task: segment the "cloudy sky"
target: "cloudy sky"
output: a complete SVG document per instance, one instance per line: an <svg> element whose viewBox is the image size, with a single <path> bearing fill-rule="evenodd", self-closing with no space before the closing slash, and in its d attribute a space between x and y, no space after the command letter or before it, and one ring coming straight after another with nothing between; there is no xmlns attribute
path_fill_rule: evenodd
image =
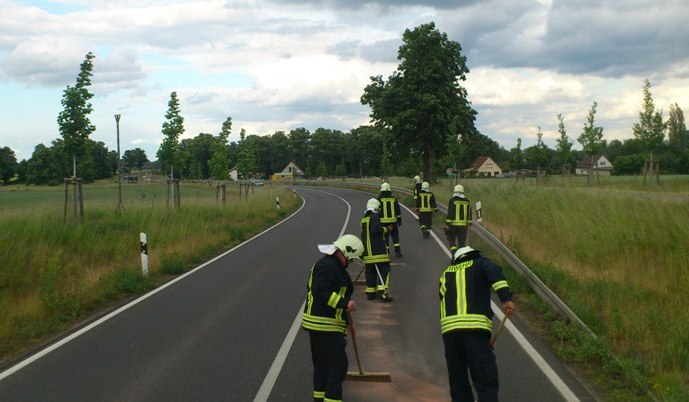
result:
<svg viewBox="0 0 689 402"><path fill-rule="evenodd" d="M464 85L477 112L477 129L510 150L521 137L525 148L534 144L538 125L542 128L547 146L555 148L558 112L564 115L567 132L575 144L594 100L599 103L595 123L603 127L606 140L633 138L631 128L641 110L643 81L649 78L656 107L667 117L670 105L677 103L686 115L689 111L689 6L688 0L433 0L217 0L56 0L22 1L0 0L0 145L14 149L18 160L30 158L35 146L59 138L57 120L64 88L74 82L87 52L95 53L91 120L97 130L90 138L117 149L114 114L121 114L120 129L121 151L139 147L153 160L162 137L161 129L171 91L178 92L187 138L202 133L217 134L227 116L233 118L233 142L243 127L248 134L264 135L304 127L312 131L320 127L345 131L369 123L369 110L358 101L371 76L389 77L398 66L397 51L404 31L429 22L461 45L471 70Z"/></svg>

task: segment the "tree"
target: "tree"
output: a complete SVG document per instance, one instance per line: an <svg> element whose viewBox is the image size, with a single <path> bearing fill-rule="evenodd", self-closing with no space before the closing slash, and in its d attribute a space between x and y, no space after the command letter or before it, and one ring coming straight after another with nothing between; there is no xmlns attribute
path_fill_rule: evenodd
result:
<svg viewBox="0 0 689 402"><path fill-rule="evenodd" d="M157 157L161 163L161 169L166 173L170 168L179 169L180 159L180 155L178 155L179 147L179 138L184 132L184 119L180 113L180 105L176 92L172 92L168 104L168 110L165 116L166 120L162 125L162 133L164 137L163 141L157 153Z"/></svg>
<svg viewBox="0 0 689 402"><path fill-rule="evenodd" d="M513 170L521 170L524 166L524 156L523 152L521 148L522 142L521 138L517 138L517 142L516 147L510 150L510 165Z"/></svg>
<svg viewBox="0 0 689 402"><path fill-rule="evenodd" d="M644 97L642 109L639 113L639 123L633 123L633 132L636 139L640 140L647 152L653 152L659 149L663 142L666 126L663 120L662 113L655 110L653 99L650 91L651 85L647 78L644 82Z"/></svg>
<svg viewBox="0 0 689 402"><path fill-rule="evenodd" d="M289 142L289 151L295 164L302 169L307 169L308 165L308 160L309 144L311 136L310 132L304 128L296 128L298 129L291 130L288 136Z"/></svg>
<svg viewBox="0 0 689 402"><path fill-rule="evenodd" d="M670 148L674 153L679 154L685 150L689 144L689 133L687 130L684 119L683 112L676 102L674 105L670 105L669 117L667 122L668 136Z"/></svg>
<svg viewBox="0 0 689 402"><path fill-rule="evenodd" d="M459 43L448 40L447 35L438 31L433 22L421 25L413 30L406 29L403 35L403 42L398 51L399 66L386 82L381 76L371 77L371 83L365 89L360 102L371 107L370 117L382 131L390 130L392 134L390 146L395 150L394 154L401 157L411 154L421 156L422 160L424 177L430 181L434 180L433 168L436 158L445 154L445 147L449 136L474 130L475 112L467 99L467 90L458 83L465 80L469 71Z"/></svg>
<svg viewBox="0 0 689 402"><path fill-rule="evenodd" d="M16 157L14 152L10 147L5 146L5 147L0 148L0 181L2 181L3 185L13 178L16 172L18 167Z"/></svg>
<svg viewBox="0 0 689 402"><path fill-rule="evenodd" d="M571 152L573 144L567 135L564 123L564 118L561 113L557 115L558 123L558 131L560 135L559 139L557 141L557 146L556 148L557 154L562 164L563 174L571 172L571 164L570 166L572 152Z"/></svg>
<svg viewBox="0 0 689 402"><path fill-rule="evenodd" d="M210 175L217 180L227 180L229 177L229 158L228 139L231 134L232 122L232 118L228 116L222 125L221 130L212 148L212 156L209 162Z"/></svg>
<svg viewBox="0 0 689 402"><path fill-rule="evenodd" d="M597 102L594 101L589 112L587 119L587 123L584 124L583 130L577 140L582 145L583 151L588 157L602 152L606 147L606 143L603 139L603 127L595 127L595 116L597 108Z"/></svg>
<svg viewBox="0 0 689 402"><path fill-rule="evenodd" d="M125 168L131 171L135 168L141 170L144 165L149 161L144 150L140 148L136 148L132 150L126 150L123 155L122 161Z"/></svg>
<svg viewBox="0 0 689 402"><path fill-rule="evenodd" d="M52 142L52 147L47 147L42 144L36 146L33 153L26 166L26 183L40 185L55 185L61 182L65 175L69 170L70 163L64 150L64 143L61 139L57 139Z"/></svg>
<svg viewBox="0 0 689 402"><path fill-rule="evenodd" d="M530 156L531 162L536 166L539 171L546 163L548 158L548 148L544 143L542 139L543 133L540 126L538 126L537 135L537 142Z"/></svg>
<svg viewBox="0 0 689 402"><path fill-rule="evenodd" d="M88 116L93 110L90 100L93 96L88 89L91 84L94 54L90 51L86 56L80 67L80 72L77 77L75 87L68 86L63 92L63 97L61 103L64 109L59 114L57 120L60 133L64 141L64 150L75 159L80 159L87 155L87 141L91 133L95 130L95 126L91 124L90 120Z"/></svg>
<svg viewBox="0 0 689 402"><path fill-rule="evenodd" d="M246 140L245 136L247 136L243 127L240 131L240 138L238 155L237 168L239 178L244 179L252 179L256 170L256 163L254 150L251 145L251 142Z"/></svg>

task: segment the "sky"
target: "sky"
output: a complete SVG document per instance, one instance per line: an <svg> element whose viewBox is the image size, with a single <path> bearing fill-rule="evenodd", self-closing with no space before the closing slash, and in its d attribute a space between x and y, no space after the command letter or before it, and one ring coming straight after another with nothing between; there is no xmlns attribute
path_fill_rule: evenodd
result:
<svg viewBox="0 0 689 402"><path fill-rule="evenodd" d="M451 40L460 43L470 71L462 85L467 89L469 101L477 112L476 128L508 150L515 147L521 137L522 149L535 144L539 126L547 146L554 149L559 136L557 114L563 114L566 131L576 150L582 148L577 141L594 100L598 105L594 124L602 127L605 140L633 138L632 125L640 119L644 80L649 79L656 109L668 118L670 105L676 104L687 114L689 107L689 0L432 0L263 0L54 0L22 1L0 0L0 147L10 146L18 160L29 159L36 145L60 138L57 120L65 87L74 85L86 53L95 53L91 91L93 111L89 117L96 128L90 139L104 142L110 150L117 150L117 126L113 115L120 114L120 150L142 148L155 161L171 92L177 91L187 139L202 133L217 135L228 116L233 122L231 141L238 141L241 128L248 134L267 135L302 127L312 132L321 127L345 132L370 122L370 109L359 101L372 76L390 77L398 66L397 53L404 31L431 22Z"/></svg>

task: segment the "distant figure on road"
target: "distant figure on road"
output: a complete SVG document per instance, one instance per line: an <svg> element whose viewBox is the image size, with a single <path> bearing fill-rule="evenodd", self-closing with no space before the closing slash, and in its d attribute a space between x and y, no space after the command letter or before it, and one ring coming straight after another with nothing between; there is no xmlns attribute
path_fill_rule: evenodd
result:
<svg viewBox="0 0 689 402"><path fill-rule="evenodd" d="M378 212L381 204L375 197L368 200L365 213L361 220L361 236L364 246L363 260L365 264L366 288L365 292L368 300L374 300L377 296L383 302L391 302L392 298L389 295L390 263L390 259L385 241L385 236L389 228L382 224Z"/></svg>
<svg viewBox="0 0 689 402"><path fill-rule="evenodd" d="M470 202L464 195L464 187L460 184L456 184L453 190L454 192L447 205L446 227L445 232L451 253L460 248L466 245L466 241L468 230L471 225L472 214Z"/></svg>
<svg viewBox="0 0 689 402"><path fill-rule="evenodd" d="M451 265L443 272L439 282L440 310L440 321L449 379L452 402L475 402L468 376L469 372L480 402L498 402L499 381L496 361L490 341L492 328L491 289L496 292L503 304L503 312L508 317L515 311L516 307L512 300L512 293L500 267L469 246L464 246L456 251Z"/></svg>
<svg viewBox="0 0 689 402"><path fill-rule="evenodd" d="M360 239L354 235L344 234L332 244L318 245L319 250L326 255L319 259L312 267L308 278L306 303L302 316L302 327L309 332L312 360L314 369L313 376L313 393L314 401L342 401L342 385L348 369L348 360L345 348L347 326L354 333L354 325L347 320L347 312L355 312L356 304L351 298L353 287L351 277L346 270L348 263L361 257L364 248Z"/></svg>
<svg viewBox="0 0 689 402"><path fill-rule="evenodd" d="M389 240L391 236L395 255L398 257L402 257L398 227L402 225L401 212L400 204L392 193L389 183L385 182L381 184L381 191L378 200L381 204L380 213L380 219L381 223L389 228L385 235L385 243L389 251Z"/></svg>
<svg viewBox="0 0 689 402"><path fill-rule="evenodd" d="M424 181L421 185L421 190L416 199L416 206L415 208L418 214L420 228L424 239L428 239L430 235L430 231L432 230L432 222L433 214L437 209L436 201L434 195L430 190L430 186L428 182Z"/></svg>

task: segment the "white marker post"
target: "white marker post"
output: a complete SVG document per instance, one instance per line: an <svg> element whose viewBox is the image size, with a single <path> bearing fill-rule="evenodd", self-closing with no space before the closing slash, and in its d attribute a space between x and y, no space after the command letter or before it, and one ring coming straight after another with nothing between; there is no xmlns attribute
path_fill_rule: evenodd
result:
<svg viewBox="0 0 689 402"><path fill-rule="evenodd" d="M278 196L276 196L276 205L277 209L280 209L280 201Z"/></svg>
<svg viewBox="0 0 689 402"><path fill-rule="evenodd" d="M141 255L142 273L144 277L148 277L148 262L147 239L147 235L143 231L140 235L140 249Z"/></svg>
<svg viewBox="0 0 689 402"><path fill-rule="evenodd" d="M482 223L482 216L481 205L481 201L477 201L476 204L476 217L477 215L476 221L480 223L481 221Z"/></svg>

